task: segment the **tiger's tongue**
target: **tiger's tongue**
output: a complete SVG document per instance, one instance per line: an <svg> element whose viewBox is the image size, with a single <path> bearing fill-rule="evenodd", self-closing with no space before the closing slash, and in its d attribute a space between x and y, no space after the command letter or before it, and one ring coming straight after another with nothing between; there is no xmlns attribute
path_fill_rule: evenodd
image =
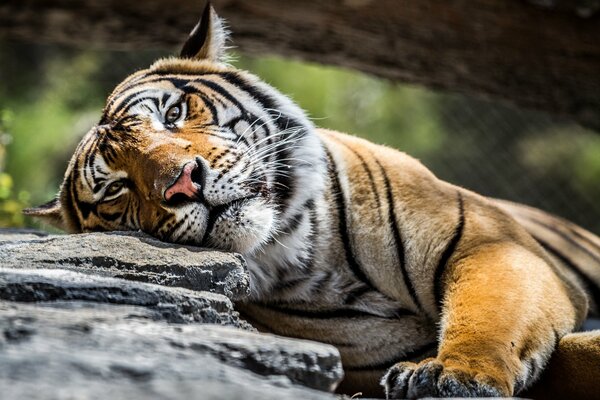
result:
<svg viewBox="0 0 600 400"><path fill-rule="evenodd" d="M196 163L191 162L185 165L181 173L174 184L167 189L164 196L166 201L168 201L177 194L181 194L191 199L195 199L197 197L199 190L196 183L192 182L192 173L197 167Z"/></svg>

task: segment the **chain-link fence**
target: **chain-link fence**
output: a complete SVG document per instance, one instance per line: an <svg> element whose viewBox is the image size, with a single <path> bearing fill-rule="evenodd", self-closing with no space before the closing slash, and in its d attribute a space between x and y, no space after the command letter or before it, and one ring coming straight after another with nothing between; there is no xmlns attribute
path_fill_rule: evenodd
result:
<svg viewBox="0 0 600 400"><path fill-rule="evenodd" d="M235 64L252 71L290 96L309 112L317 125L348 132L396 147L418 158L442 178L486 195L518 201L539 207L565 217L600 234L600 134L542 113L513 108L507 105L458 94L438 93L406 85L398 85L349 71L271 58L247 58L239 56ZM159 51L117 52L70 49L58 46L37 46L21 43L0 43L0 110L12 114L11 123L3 129L13 137L7 149L7 171L13 178L16 192L29 192L33 203L50 199L60 180L69 156L80 136L98 119L104 100L112 88L129 73L148 65L156 58L167 53Z"/></svg>

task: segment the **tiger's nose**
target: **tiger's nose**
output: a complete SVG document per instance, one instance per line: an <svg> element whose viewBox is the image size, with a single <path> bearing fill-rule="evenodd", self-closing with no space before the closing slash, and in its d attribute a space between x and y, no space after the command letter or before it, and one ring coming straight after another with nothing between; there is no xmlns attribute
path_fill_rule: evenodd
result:
<svg viewBox="0 0 600 400"><path fill-rule="evenodd" d="M177 203L177 200L201 200L202 196L202 189L205 177L203 163L194 161L185 164L180 173L173 183L164 191L164 200L168 203Z"/></svg>

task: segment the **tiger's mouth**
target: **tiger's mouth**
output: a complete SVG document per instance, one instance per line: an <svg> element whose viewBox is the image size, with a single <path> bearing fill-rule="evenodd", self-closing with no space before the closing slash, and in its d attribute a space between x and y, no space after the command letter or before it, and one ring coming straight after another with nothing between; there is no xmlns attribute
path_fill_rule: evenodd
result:
<svg viewBox="0 0 600 400"><path fill-rule="evenodd" d="M164 191L163 198L164 205L177 215L180 221L187 221L188 230L171 238L175 241L180 240L194 243L198 245L228 251L246 253L254 251L270 240L274 234L278 212L266 188L266 182L251 176L247 180L253 183L252 187L245 186L245 193L233 191L227 195L215 196L223 185L216 180L207 177L211 174L203 160L194 159L185 163L181 168L180 173L175 177ZM206 187L208 181L214 186ZM208 190L207 194L202 192Z"/></svg>
<svg viewBox="0 0 600 400"><path fill-rule="evenodd" d="M205 233L200 245L227 251L233 251L248 255L254 253L272 238L275 231L277 212L268 200L260 196L249 196L209 210L208 220Z"/></svg>
<svg viewBox="0 0 600 400"><path fill-rule="evenodd" d="M228 212L236 208L241 208L245 202L251 201L253 199L257 198L257 196L248 196L243 198L234 200L232 202L214 207L209 207L209 212L207 225L204 236L203 243L207 237L209 237L214 228L216 222Z"/></svg>

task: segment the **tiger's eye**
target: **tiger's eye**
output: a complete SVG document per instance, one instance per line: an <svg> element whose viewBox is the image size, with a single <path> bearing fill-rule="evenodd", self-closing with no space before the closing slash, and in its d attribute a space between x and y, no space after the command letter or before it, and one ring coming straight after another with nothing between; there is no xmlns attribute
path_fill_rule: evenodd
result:
<svg viewBox="0 0 600 400"><path fill-rule="evenodd" d="M178 120L181 114L181 107L178 105L174 105L167 110L165 117L165 119L167 123L173 123Z"/></svg>
<svg viewBox="0 0 600 400"><path fill-rule="evenodd" d="M105 192L105 196L109 196L117 194L124 186L124 185L123 181L116 181L109 185Z"/></svg>

